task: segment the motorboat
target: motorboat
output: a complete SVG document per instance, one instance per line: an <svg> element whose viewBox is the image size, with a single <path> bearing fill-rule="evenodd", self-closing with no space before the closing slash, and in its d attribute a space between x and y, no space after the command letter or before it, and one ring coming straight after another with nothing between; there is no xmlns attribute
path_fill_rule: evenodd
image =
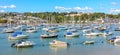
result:
<svg viewBox="0 0 120 55"><path fill-rule="evenodd" d="M48 28L42 28L42 30L47 31L50 29Z"/></svg>
<svg viewBox="0 0 120 55"><path fill-rule="evenodd" d="M103 31L107 29L104 27L99 27L98 29L99 31Z"/></svg>
<svg viewBox="0 0 120 55"><path fill-rule="evenodd" d="M116 28L115 27L115 31L120 31L120 27Z"/></svg>
<svg viewBox="0 0 120 55"><path fill-rule="evenodd" d="M101 33L91 32L90 33L86 33L82 35L89 36L96 36L101 35Z"/></svg>
<svg viewBox="0 0 120 55"><path fill-rule="evenodd" d="M65 32L65 37L74 37L79 36L79 32L75 29L69 29L71 30L67 30L66 34Z"/></svg>
<svg viewBox="0 0 120 55"><path fill-rule="evenodd" d="M24 47L22 48L27 47L33 47L34 43L31 41L23 41L21 40L17 42L12 44L11 47L21 48Z"/></svg>
<svg viewBox="0 0 120 55"><path fill-rule="evenodd" d="M6 33L13 33L14 31L14 29L10 28L6 28L8 29L3 29L3 31L1 32Z"/></svg>
<svg viewBox="0 0 120 55"><path fill-rule="evenodd" d="M68 43L66 42L61 41L57 40L54 40L48 44L50 44L50 46L57 47L67 47L68 45Z"/></svg>
<svg viewBox="0 0 120 55"><path fill-rule="evenodd" d="M114 45L119 46L120 46L120 36L118 39L117 37L114 41Z"/></svg>
<svg viewBox="0 0 120 55"><path fill-rule="evenodd" d="M101 33L101 35L108 36L114 34L111 32L107 31L103 33Z"/></svg>
<svg viewBox="0 0 120 55"><path fill-rule="evenodd" d="M92 31L92 29L83 29L85 30L81 30L84 32Z"/></svg>
<svg viewBox="0 0 120 55"><path fill-rule="evenodd" d="M94 41L86 41L84 42L82 43L84 44L94 44Z"/></svg>
<svg viewBox="0 0 120 55"><path fill-rule="evenodd" d="M21 32L15 32L11 35L9 35L8 39L12 40L23 39L28 38L28 35L21 34L23 33Z"/></svg>
<svg viewBox="0 0 120 55"><path fill-rule="evenodd" d="M113 37L107 40L109 41L109 42L114 44L115 43L119 43L120 45L120 36L115 36L117 37Z"/></svg>
<svg viewBox="0 0 120 55"><path fill-rule="evenodd" d="M48 34L41 34L40 37L43 38L55 38L59 35L55 33L50 33Z"/></svg>
<svg viewBox="0 0 120 55"><path fill-rule="evenodd" d="M20 25L18 26L13 27L13 29L17 30L18 29L22 28L22 26Z"/></svg>
<svg viewBox="0 0 120 55"><path fill-rule="evenodd" d="M26 29L26 32L31 33L37 32L37 30L32 28L28 28L30 29Z"/></svg>

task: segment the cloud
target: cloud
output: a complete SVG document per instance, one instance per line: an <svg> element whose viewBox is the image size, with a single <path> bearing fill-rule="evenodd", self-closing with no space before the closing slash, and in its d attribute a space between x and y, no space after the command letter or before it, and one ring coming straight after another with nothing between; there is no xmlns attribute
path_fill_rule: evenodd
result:
<svg viewBox="0 0 120 55"><path fill-rule="evenodd" d="M120 13L120 9L115 9L111 8L110 11L112 13Z"/></svg>
<svg viewBox="0 0 120 55"><path fill-rule="evenodd" d="M16 6L14 5L9 5L7 6L0 6L0 8L5 8L3 9L10 8L16 8Z"/></svg>
<svg viewBox="0 0 120 55"><path fill-rule="evenodd" d="M0 12L5 12L5 10L0 10Z"/></svg>
<svg viewBox="0 0 120 55"><path fill-rule="evenodd" d="M75 7L72 9L77 10L82 10L81 7Z"/></svg>
<svg viewBox="0 0 120 55"><path fill-rule="evenodd" d="M85 6L87 7L80 8L82 7L75 7L72 9L77 10L94 10L92 8Z"/></svg>
<svg viewBox="0 0 120 55"><path fill-rule="evenodd" d="M75 10L80 11L84 11L93 10L93 8L92 8L85 6L87 7L78 7L68 8L60 6L55 6L56 11L57 10L66 11L70 10L71 11L77 11Z"/></svg>
<svg viewBox="0 0 120 55"><path fill-rule="evenodd" d="M111 2L112 5L117 5L117 2Z"/></svg>
<svg viewBox="0 0 120 55"><path fill-rule="evenodd" d="M55 6L55 9L58 10L71 10L73 8L67 8L59 6Z"/></svg>
<svg viewBox="0 0 120 55"><path fill-rule="evenodd" d="M7 7L11 8L16 8L16 6L14 5L11 5Z"/></svg>

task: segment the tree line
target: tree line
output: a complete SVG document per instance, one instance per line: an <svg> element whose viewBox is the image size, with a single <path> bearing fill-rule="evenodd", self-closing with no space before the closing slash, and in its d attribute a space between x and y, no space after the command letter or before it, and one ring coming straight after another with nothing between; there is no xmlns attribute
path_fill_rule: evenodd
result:
<svg viewBox="0 0 120 55"><path fill-rule="evenodd" d="M107 14L98 12L92 13L86 13L78 12L80 13L76 12L68 12L70 13L66 12L45 12L33 13L29 12L21 13L13 12L9 12L11 13L6 13L0 14L0 18L5 18L9 16L13 17L14 19L16 15L17 17L18 13L20 15L21 14L25 16L37 17L43 19L44 20L48 20L48 22L61 23L67 22L68 23L72 20L73 22L73 19L75 23L76 21L76 23L82 21L95 21L97 19L101 19L99 18L105 19L107 16L107 18L116 19L120 19L120 13L118 14ZM25 19L29 19L26 17L22 18ZM77 14L79 15L76 15Z"/></svg>
<svg viewBox="0 0 120 55"><path fill-rule="evenodd" d="M47 20L51 20L51 19L55 21L56 23L60 23L65 21L68 22L72 20L74 18L75 23L76 22L79 21L77 22L83 21L87 21L85 20L90 21L95 21L97 19L101 19L99 18L105 19L107 16L107 18L116 19L120 19L120 13L118 14L107 14L98 12L92 13L84 13L72 12L66 13L68 12L60 12L62 13L56 12L46 12L36 13L32 13L28 12L23 14L26 16L32 16L41 18ZM79 15L74 15L72 18L71 15L73 14L81 14Z"/></svg>

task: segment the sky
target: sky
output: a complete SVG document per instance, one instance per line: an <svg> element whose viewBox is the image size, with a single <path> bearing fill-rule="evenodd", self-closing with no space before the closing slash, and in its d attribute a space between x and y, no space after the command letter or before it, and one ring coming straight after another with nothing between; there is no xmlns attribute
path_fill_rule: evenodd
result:
<svg viewBox="0 0 120 55"><path fill-rule="evenodd" d="M97 12L112 13L120 13L120 0L0 0L0 12L69 12L73 11L80 12Z"/></svg>

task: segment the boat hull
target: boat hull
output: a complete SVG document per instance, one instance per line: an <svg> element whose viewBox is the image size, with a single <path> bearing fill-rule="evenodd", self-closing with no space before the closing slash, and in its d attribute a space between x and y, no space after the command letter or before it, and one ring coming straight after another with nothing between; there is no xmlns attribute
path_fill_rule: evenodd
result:
<svg viewBox="0 0 120 55"><path fill-rule="evenodd" d="M39 36L42 38L57 38L58 35L49 36L49 35L46 36L44 35Z"/></svg>
<svg viewBox="0 0 120 55"><path fill-rule="evenodd" d="M20 35L15 37L11 36L7 37L11 40L13 40L24 39L28 38L28 36L26 35Z"/></svg>

